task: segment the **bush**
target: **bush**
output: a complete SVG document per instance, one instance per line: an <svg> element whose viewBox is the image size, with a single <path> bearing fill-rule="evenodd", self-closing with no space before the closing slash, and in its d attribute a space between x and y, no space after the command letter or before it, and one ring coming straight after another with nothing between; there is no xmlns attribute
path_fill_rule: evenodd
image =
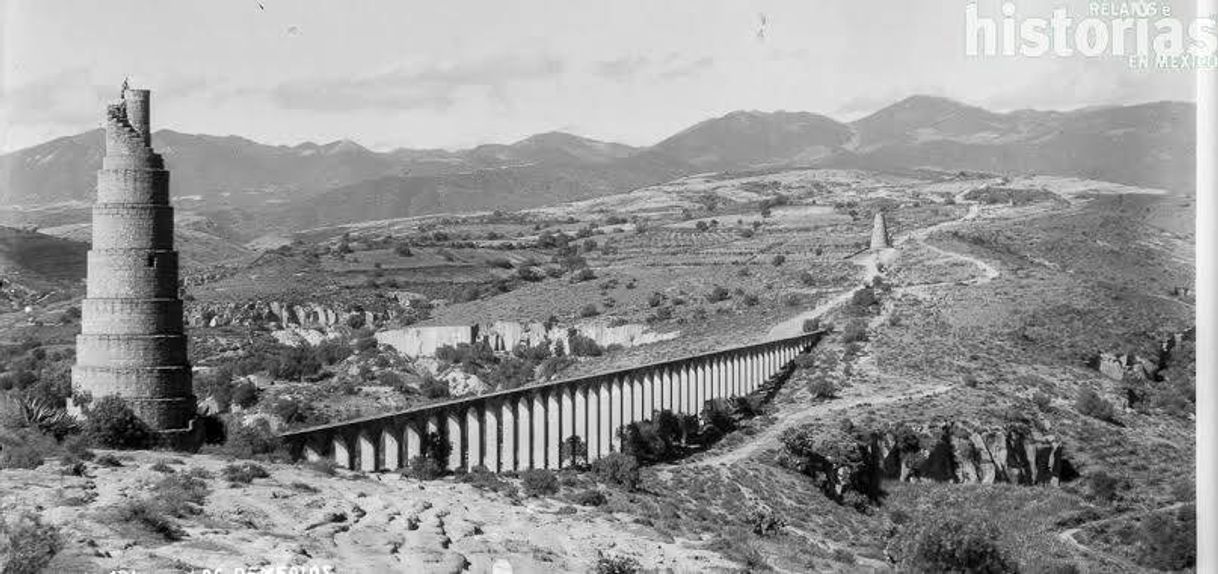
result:
<svg viewBox="0 0 1218 574"><path fill-rule="evenodd" d="M846 344L860 342L864 342L868 340L867 327L867 322L860 319L856 319L849 322L843 330L841 337L842 344Z"/></svg>
<svg viewBox="0 0 1218 574"><path fill-rule="evenodd" d="M447 383L427 373L424 377L420 387L420 391L426 398L433 399L449 398L451 396L449 387Z"/></svg>
<svg viewBox="0 0 1218 574"><path fill-rule="evenodd" d="M779 533L786 524L784 520L768 509L757 508L751 511L748 516L747 520L751 527L753 533L759 536L766 536Z"/></svg>
<svg viewBox="0 0 1218 574"><path fill-rule="evenodd" d="M798 276L799 282L804 285L809 287L815 285L815 279L810 272L806 271L802 271Z"/></svg>
<svg viewBox="0 0 1218 574"><path fill-rule="evenodd" d="M569 355L591 357L600 356L604 353L604 349L593 339L584 335L574 328L568 329L567 344Z"/></svg>
<svg viewBox="0 0 1218 574"><path fill-rule="evenodd" d="M232 404L245 408L251 407L257 403L259 396L257 385L247 380L235 385L232 390L231 399Z"/></svg>
<svg viewBox="0 0 1218 574"><path fill-rule="evenodd" d="M260 465L249 462L226 465L221 472L223 478L231 483L238 484L250 484L254 479L261 478L268 478L270 475L268 471Z"/></svg>
<svg viewBox="0 0 1218 574"><path fill-rule="evenodd" d="M595 273L589 267L583 267L573 273L571 277L571 282L583 282L592 280L596 278Z"/></svg>
<svg viewBox="0 0 1218 574"><path fill-rule="evenodd" d="M600 314L600 312L596 305L591 303L587 303L579 309L578 316L581 318L588 318L596 316Z"/></svg>
<svg viewBox="0 0 1218 574"><path fill-rule="evenodd" d="M598 507L603 505L607 502L607 498L601 491L594 489L588 489L578 492L574 497L574 502L580 505Z"/></svg>
<svg viewBox="0 0 1218 574"><path fill-rule="evenodd" d="M1158 570L1173 571L1191 569L1196 566L1196 508L1190 504L1178 509L1175 513L1163 512L1152 514L1141 523L1141 537L1142 543L1141 554L1138 561L1142 564Z"/></svg>
<svg viewBox="0 0 1218 574"><path fill-rule="evenodd" d="M23 513L0 520L0 556L7 558L3 568L4 574L36 574L42 571L63 547L63 538L58 528L52 525L43 524L39 516L31 513Z"/></svg>
<svg viewBox="0 0 1218 574"><path fill-rule="evenodd" d="M626 557L608 557L602 556L597 560L595 574L636 574L642 571L642 567L638 561L632 558Z"/></svg>
<svg viewBox="0 0 1218 574"><path fill-rule="evenodd" d="M525 496L534 497L546 495L552 495L558 493L560 486L556 476L552 471L545 469L530 469L522 473L522 483Z"/></svg>
<svg viewBox="0 0 1218 574"><path fill-rule="evenodd" d="M826 400L836 398L838 393L838 389L834 383L822 374L816 374L808 384L808 389L812 396L816 399Z"/></svg>
<svg viewBox="0 0 1218 574"><path fill-rule="evenodd" d="M459 476L459 481L465 483L470 484L478 489L494 492L500 492L510 495L514 495L517 489L510 483L502 479L496 474L489 471L485 466L477 465L468 472Z"/></svg>
<svg viewBox="0 0 1218 574"><path fill-rule="evenodd" d="M758 305L760 301L758 295L751 293L744 295L742 300L743 304L750 307Z"/></svg>
<svg viewBox="0 0 1218 574"><path fill-rule="evenodd" d="M810 333L818 331L820 328L820 320L817 318L811 318L805 320L802 325L802 331L805 333Z"/></svg>
<svg viewBox="0 0 1218 574"><path fill-rule="evenodd" d="M1049 395L1041 391L1036 391L1032 397L1032 401L1037 408L1041 411L1046 411L1050 408L1052 400Z"/></svg>
<svg viewBox="0 0 1218 574"><path fill-rule="evenodd" d="M113 508L113 518L115 522L130 524L156 535L168 541L175 541L181 539L184 533L164 512L160 506L150 499L135 499L119 505Z"/></svg>
<svg viewBox="0 0 1218 574"><path fill-rule="evenodd" d="M728 299L731 297L729 290L722 286L715 286L705 297L708 303L717 303Z"/></svg>
<svg viewBox="0 0 1218 574"><path fill-rule="evenodd" d="M210 492L205 480L212 477L207 471L197 468L193 468L187 471L170 475L161 479L153 486L151 499L161 512L167 515L180 518L200 514L206 498Z"/></svg>
<svg viewBox="0 0 1218 574"><path fill-rule="evenodd" d="M635 491L641 483L641 475L638 462L635 457L622 453L612 453L606 457L599 459L593 463L592 468L593 473L599 481L619 486L629 491Z"/></svg>
<svg viewBox="0 0 1218 574"><path fill-rule="evenodd" d="M118 468L124 466L118 458L111 454L103 454L97 458L95 462L99 467L114 468Z"/></svg>
<svg viewBox="0 0 1218 574"><path fill-rule="evenodd" d="M998 542L1000 533L996 527L986 522L968 520L958 517L946 517L923 529L914 542L912 555L907 562L909 569L918 572L974 572L997 573L1016 572L1015 565Z"/></svg>
<svg viewBox="0 0 1218 574"><path fill-rule="evenodd" d="M785 263L786 259L784 255L778 254L773 257L771 261L772 265L776 266L780 266Z"/></svg>
<svg viewBox="0 0 1218 574"><path fill-rule="evenodd" d="M226 439L223 446L219 449L221 453L237 458L248 459L270 459L281 457L284 451L282 442L272 430L268 422L260 418L250 425L245 425L234 419L229 419L225 426Z"/></svg>
<svg viewBox="0 0 1218 574"><path fill-rule="evenodd" d="M425 456L417 456L412 459L404 474L419 480L434 480L444 475L445 469L437 461Z"/></svg>
<svg viewBox="0 0 1218 574"><path fill-rule="evenodd" d="M30 428L24 428L11 431L0 431L0 469L11 468L32 469L37 468L45 462L45 456L53 452L56 447L54 439Z"/></svg>
<svg viewBox="0 0 1218 574"><path fill-rule="evenodd" d="M1087 478L1087 490L1086 497L1091 500L1106 503L1110 503L1115 501L1121 496L1120 492L1128 487L1125 481L1117 477L1112 476L1102 471L1098 471Z"/></svg>
<svg viewBox="0 0 1218 574"><path fill-rule="evenodd" d="M563 441L560 447L560 458L566 465L577 468L587 464L588 459L587 454L587 446L581 438L577 435L572 435Z"/></svg>
<svg viewBox="0 0 1218 574"><path fill-rule="evenodd" d="M1107 422L1116 422L1115 414L1112 404L1099 396L1094 390L1088 388L1080 392L1075 403L1075 407L1081 414Z"/></svg>
<svg viewBox="0 0 1218 574"><path fill-rule="evenodd" d="M121 397L110 395L93 401L86 414L85 434L91 443L102 447L124 449L139 449L151 447L155 441L155 436L149 427L140 419L135 414Z"/></svg>

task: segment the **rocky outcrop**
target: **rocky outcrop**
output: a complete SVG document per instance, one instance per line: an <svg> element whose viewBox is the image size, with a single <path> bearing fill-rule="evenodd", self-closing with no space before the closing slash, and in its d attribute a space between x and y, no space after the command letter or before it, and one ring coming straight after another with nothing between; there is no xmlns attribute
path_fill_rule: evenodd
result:
<svg viewBox="0 0 1218 574"><path fill-rule="evenodd" d="M187 304L186 315L187 324L192 327L212 327L227 326L264 327L272 329L280 329L288 327L317 328L327 328L341 325L378 327L389 323L399 315L401 308L395 305L381 305L379 309L366 308L359 304L350 304L343 307L338 307L314 303L300 303L294 304L277 301L258 301L243 302L192 302Z"/></svg>
<svg viewBox="0 0 1218 574"><path fill-rule="evenodd" d="M958 423L939 426L912 427L904 425L875 431L830 429L814 424L789 430L783 437L782 463L814 478L826 494L840 501L852 493L876 498L881 480L950 482L955 483L1009 483L1022 485L1057 484L1075 479L1077 475L1064 453L1063 446L1056 437L1019 424L987 427Z"/></svg>
<svg viewBox="0 0 1218 574"><path fill-rule="evenodd" d="M648 326L641 324L610 325L604 322L586 322L572 327L535 323L501 322L486 325L435 326L413 327L383 331L375 334L379 343L391 346L403 354L412 357L427 357L434 356L436 349L447 345L454 346L464 343L486 342L493 351L508 352L518 345L535 346L545 343L560 345L569 352L568 340L572 328L582 336L591 339L603 347L615 346L630 347L672 339L678 336L680 332L658 333L650 330Z"/></svg>
<svg viewBox="0 0 1218 574"><path fill-rule="evenodd" d="M1166 367L1172 356L1173 351L1184 341L1195 341L1195 330L1190 329L1184 332L1167 334L1160 342L1157 350L1151 352L1154 357L1143 357L1133 353L1120 354L1107 352L1101 352L1093 356L1089 362L1089 366L1112 380L1122 381L1127 375L1150 380L1158 380L1159 372Z"/></svg>

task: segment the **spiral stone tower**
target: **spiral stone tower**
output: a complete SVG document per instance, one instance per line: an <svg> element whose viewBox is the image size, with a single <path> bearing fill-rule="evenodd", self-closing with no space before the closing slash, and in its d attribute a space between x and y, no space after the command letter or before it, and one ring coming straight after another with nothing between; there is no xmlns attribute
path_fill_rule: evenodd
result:
<svg viewBox="0 0 1218 574"><path fill-rule="evenodd" d="M887 249L891 247L891 242L883 212L876 212L873 221L873 228L870 243L870 249L873 251Z"/></svg>
<svg viewBox="0 0 1218 574"><path fill-rule="evenodd" d="M97 183L97 196L92 215L92 246L87 259L87 293L82 305L82 331L77 340L77 362L72 371L73 391L89 393L94 399L109 395L120 395L153 430L167 432L192 429L195 409L183 322L183 311L178 289L178 255L173 246L173 209L169 203L169 176L162 159L151 147L149 90L127 89L124 83L121 100L108 106L105 119L105 154Z"/></svg>

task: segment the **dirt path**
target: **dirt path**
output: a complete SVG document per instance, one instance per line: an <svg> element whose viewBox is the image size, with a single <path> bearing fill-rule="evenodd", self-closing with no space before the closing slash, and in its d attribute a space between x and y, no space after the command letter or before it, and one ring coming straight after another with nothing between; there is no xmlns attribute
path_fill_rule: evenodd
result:
<svg viewBox="0 0 1218 574"><path fill-rule="evenodd" d="M1193 503L1192 501L1185 501L1176 503L1153 510L1148 511L1128 512L1083 524L1058 533L1057 538L1082 553L1091 555L1100 559L1118 564L1133 571L1144 571L1148 568L1139 565L1123 557L1091 548L1077 541L1074 536L1085 527L1107 523L1128 518L1133 515L1140 514L1151 514L1159 512L1169 512Z"/></svg>

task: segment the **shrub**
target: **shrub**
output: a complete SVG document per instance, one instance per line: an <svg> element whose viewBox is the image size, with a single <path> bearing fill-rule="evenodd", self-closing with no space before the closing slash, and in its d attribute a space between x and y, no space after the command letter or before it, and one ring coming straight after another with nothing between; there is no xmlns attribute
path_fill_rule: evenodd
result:
<svg viewBox="0 0 1218 574"><path fill-rule="evenodd" d="M607 501L606 496L598 490L594 489L588 489L578 492L574 497L574 501L578 504L584 506L591 506L596 507L604 505Z"/></svg>
<svg viewBox="0 0 1218 574"><path fill-rule="evenodd" d="M321 459L310 461L304 461L303 466L308 469L326 476L334 476L337 472L337 465L333 460L326 458L319 458Z"/></svg>
<svg viewBox="0 0 1218 574"><path fill-rule="evenodd" d="M596 305L591 303L587 303L579 309L578 316L581 318L588 318L596 316L600 314L600 312Z"/></svg>
<svg viewBox="0 0 1218 574"><path fill-rule="evenodd" d="M162 460L155 463L148 468L153 471L168 474L172 474L176 472L166 461Z"/></svg>
<svg viewBox="0 0 1218 574"><path fill-rule="evenodd" d="M599 459L593 463L592 470L597 479L605 483L620 486L629 491L635 491L641 483L641 475L637 459L632 456L622 453L612 453L606 457Z"/></svg>
<svg viewBox="0 0 1218 574"><path fill-rule="evenodd" d="M223 478L231 483L238 484L250 484L254 479L261 478L268 478L270 475L268 471L260 465L250 462L226 465L221 471Z"/></svg>
<svg viewBox="0 0 1218 574"><path fill-rule="evenodd" d="M135 499L119 505L112 509L114 522L131 524L146 531L159 536L165 540L174 541L181 539L184 533L164 512L159 505L150 499Z"/></svg>
<svg viewBox="0 0 1218 574"><path fill-rule="evenodd" d="M150 499L160 512L171 516L180 518L200 514L206 498L210 492L205 480L212 476L206 471L197 467L184 472L166 476L153 485L152 492Z"/></svg>
<svg viewBox="0 0 1218 574"><path fill-rule="evenodd" d="M436 461L428 457L420 456L415 456L411 461L405 473L413 478L421 480L434 480L442 476L446 470Z"/></svg>
<svg viewBox="0 0 1218 574"><path fill-rule="evenodd" d="M705 297L708 303L717 303L728 299L731 297L729 290L722 286L715 286Z"/></svg>
<svg viewBox="0 0 1218 574"><path fill-rule="evenodd" d="M420 391L426 398L433 399L447 398L451 396L449 387L446 381L442 381L429 373L424 375L423 380L420 386Z"/></svg>
<svg viewBox="0 0 1218 574"><path fill-rule="evenodd" d="M612 556L609 557L601 556L596 563L596 574L636 574L642 571L641 564L633 558Z"/></svg>
<svg viewBox="0 0 1218 574"><path fill-rule="evenodd" d="M805 320L802 325L802 331L805 333L810 333L818 331L820 328L820 320L817 318L811 318Z"/></svg>
<svg viewBox="0 0 1218 574"><path fill-rule="evenodd" d="M234 419L230 419L225 426L226 441L220 451L229 456L245 459L258 459L275 458L283 453L283 443L272 430L268 422L264 419L259 419L249 425L245 425Z"/></svg>
<svg viewBox="0 0 1218 574"><path fill-rule="evenodd" d="M253 382L246 380L235 385L232 390L231 399L232 403L243 408L248 408L257 403L259 396L258 388Z"/></svg>
<svg viewBox="0 0 1218 574"><path fill-rule="evenodd" d="M778 254L773 257L771 261L772 265L776 266L780 266L785 263L786 259L784 255Z"/></svg>
<svg viewBox="0 0 1218 574"><path fill-rule="evenodd" d="M798 275L798 279L800 283L806 286L813 286L815 283L815 279L809 271L803 271Z"/></svg>
<svg viewBox="0 0 1218 574"><path fill-rule="evenodd" d="M94 401L90 406L86 414L85 434L91 443L107 448L134 449L148 448L156 441L150 428L140 419L135 414L121 397L110 395Z"/></svg>
<svg viewBox="0 0 1218 574"><path fill-rule="evenodd" d="M30 428L24 428L11 431L0 430L0 469L9 468L34 469L42 465L45 461L44 456L54 451L55 447L54 439Z"/></svg>
<svg viewBox="0 0 1218 574"><path fill-rule="evenodd" d="M512 484L500 478L497 474L491 472L485 466L477 465L468 472L460 475L459 481L473 486L480 489L493 492L501 492L505 494L512 495L515 493L516 489Z"/></svg>
<svg viewBox="0 0 1218 574"><path fill-rule="evenodd" d="M912 570L920 572L976 572L997 573L1016 572L1016 567L998 541L1000 534L997 528L988 522L976 521L953 516L944 518L924 528L915 539L912 554L908 559L907 566Z"/></svg>
<svg viewBox="0 0 1218 574"><path fill-rule="evenodd" d="M95 462L99 467L114 468L122 467L124 466L118 458L111 454L103 454L97 458Z"/></svg>
<svg viewBox="0 0 1218 574"><path fill-rule="evenodd" d="M560 486L556 476L552 471L545 469L530 469L522 473L522 483L525 495L531 497L556 494L559 490Z"/></svg>
<svg viewBox="0 0 1218 574"><path fill-rule="evenodd" d="M808 384L808 390L815 399L827 400L837 397L838 389L834 383L822 374L816 374Z"/></svg>
<svg viewBox="0 0 1218 574"><path fill-rule="evenodd" d="M572 435L563 441L560 447L560 458L566 465L577 468L587 464L588 459L587 454L587 447L582 438L577 435Z"/></svg>
<svg viewBox="0 0 1218 574"><path fill-rule="evenodd" d="M749 512L747 520L751 527L753 533L759 536L766 536L779 533L786 524L784 520L768 509L757 508Z"/></svg>
<svg viewBox="0 0 1218 574"><path fill-rule="evenodd" d="M744 305L752 307L758 305L760 301L758 295L752 293L748 293L743 297L742 301Z"/></svg>
<svg viewBox="0 0 1218 574"><path fill-rule="evenodd" d="M573 273L571 277L571 282L583 282L592 280L596 278L596 276L592 269L587 267L583 267Z"/></svg>
<svg viewBox="0 0 1218 574"><path fill-rule="evenodd" d="M574 328L568 329L567 345L570 356L584 356L591 357L600 356L604 353L604 349L593 339L584 335Z"/></svg>
<svg viewBox="0 0 1218 574"><path fill-rule="evenodd" d="M867 327L866 321L860 319L856 319L849 322L843 330L841 337L842 344L846 344L858 342L864 342L868 340Z"/></svg>
<svg viewBox="0 0 1218 574"><path fill-rule="evenodd" d="M28 512L0 519L0 556L7 558L3 568L4 574L36 574L42 571L63 547L63 538L58 528L52 525L43 524L39 516Z"/></svg>
<svg viewBox="0 0 1218 574"><path fill-rule="evenodd" d="M1091 500L1106 503L1111 503L1118 499L1121 491L1126 489L1128 485L1120 478L1112 476L1102 471L1098 471L1087 478L1087 492L1086 497Z"/></svg>
<svg viewBox="0 0 1218 574"><path fill-rule="evenodd" d="M1152 514L1141 523L1141 533L1142 547L1138 562L1158 570L1173 571L1192 569L1196 564L1196 508L1190 504L1178 509L1175 513L1163 512Z"/></svg>
<svg viewBox="0 0 1218 574"><path fill-rule="evenodd" d="M1081 414L1107 422L1116 422L1115 414L1112 404L1099 396L1094 390L1087 388L1078 394L1076 401L1075 407Z"/></svg>
<svg viewBox="0 0 1218 574"><path fill-rule="evenodd" d="M1052 400L1050 396L1042 391L1036 391L1032 397L1032 401L1037 408L1041 411L1046 411L1050 408Z"/></svg>

